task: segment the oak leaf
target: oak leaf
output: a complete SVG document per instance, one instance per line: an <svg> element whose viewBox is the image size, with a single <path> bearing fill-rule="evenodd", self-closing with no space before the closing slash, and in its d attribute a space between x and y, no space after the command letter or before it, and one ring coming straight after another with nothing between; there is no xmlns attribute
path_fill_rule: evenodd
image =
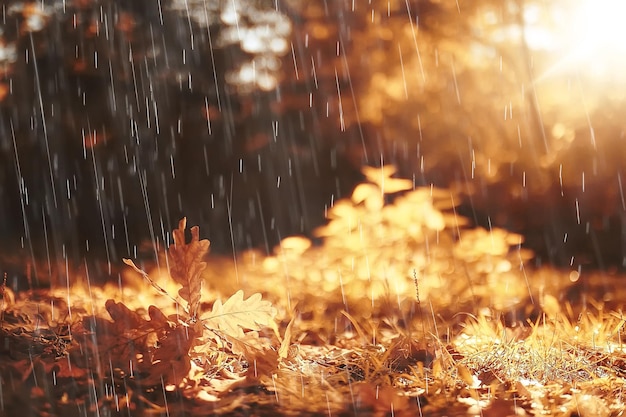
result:
<svg viewBox="0 0 626 417"><path fill-rule="evenodd" d="M197 317L201 297L202 281L201 274L208 265L203 260L208 252L210 243L207 239L199 240L199 229L196 225L190 229L191 233L191 241L187 244L185 239L186 217L180 220L178 229L173 231L174 244L169 250L168 254L169 258L170 274L173 280L182 285L182 287L179 291L179 296L187 302L187 310L191 318L195 320Z"/></svg>
<svg viewBox="0 0 626 417"><path fill-rule="evenodd" d="M232 337L243 337L243 330L260 330L265 327L269 327L277 333L277 326L274 320L277 312L270 302L262 299L261 293L256 293L244 300L244 294L242 290L239 290L224 303L219 300L215 301L211 312L205 314L202 318L205 325L210 328L217 329Z"/></svg>
<svg viewBox="0 0 626 417"><path fill-rule="evenodd" d="M257 381L263 377L268 377L277 372L279 361L279 355L277 351L266 338L259 337L258 331L251 331L246 333L240 338L225 336L224 338L230 345L230 349L234 355L238 355L243 358L248 362L248 367L245 373L247 382Z"/></svg>
<svg viewBox="0 0 626 417"><path fill-rule="evenodd" d="M195 339L194 330L180 323L171 322L155 305L148 308L149 320L128 308L125 304L110 299L104 304L113 321L94 316L86 317L71 331L78 345L69 353L77 367L89 369L100 375L115 373L124 377L132 377L135 382L143 386L154 386L163 383L178 384L186 375L190 368L189 351Z"/></svg>
<svg viewBox="0 0 626 417"><path fill-rule="evenodd" d="M277 372L279 361L278 352L273 349L255 349L246 358L249 364L246 374L246 378L248 382L256 382L265 377L270 377Z"/></svg>

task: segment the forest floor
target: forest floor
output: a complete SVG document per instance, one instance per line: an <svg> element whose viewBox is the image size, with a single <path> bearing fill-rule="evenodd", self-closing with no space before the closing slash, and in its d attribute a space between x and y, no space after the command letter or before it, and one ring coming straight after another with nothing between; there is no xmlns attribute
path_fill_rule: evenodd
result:
<svg viewBox="0 0 626 417"><path fill-rule="evenodd" d="M251 251L233 260L207 257L209 246L195 226L187 230L184 218L173 233L174 242L157 264L142 269L129 260L119 283L92 287L84 271L73 271L73 286L15 293L3 285L0 324L0 416L267 416L274 415L365 416L466 415L487 416L539 415L603 417L623 415L626 380L626 354L622 345L622 277L607 272L581 273L575 270L535 269L525 266L532 255L522 250L520 235L466 226L466 221L455 215L448 191L412 188L387 172L384 186L373 173L348 199L337 203L329 213L329 223L315 233L324 243L315 246L305 237L286 238L270 257Z"/></svg>

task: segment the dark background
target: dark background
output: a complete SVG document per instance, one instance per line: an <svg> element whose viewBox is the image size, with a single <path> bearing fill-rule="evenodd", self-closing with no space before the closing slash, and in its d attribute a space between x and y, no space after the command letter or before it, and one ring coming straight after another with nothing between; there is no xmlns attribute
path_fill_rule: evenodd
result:
<svg viewBox="0 0 626 417"><path fill-rule="evenodd" d="M34 285L61 281L66 264L93 264L92 273L96 278L116 277L122 256L151 260L171 239L169 233L183 215L210 240L214 255L259 248L268 253L284 236L307 234L324 222L325 208L348 194L361 179L360 166L393 163L399 167L399 175L414 179L416 184L448 187L464 195L458 210L478 225L503 227L524 234L527 246L537 253L535 262L565 267L622 268L625 250L623 198L620 194L623 129L617 124L622 106L591 109L600 145L589 151L589 128L573 122L568 125L576 138L565 151L543 148L541 137L560 116L537 118L539 109L526 103L520 128L526 144L518 150L518 128L502 123L501 91L516 90L522 82L513 69L500 83L491 82L494 68L471 68L460 61L455 74L434 65L436 40L454 41L459 53L469 45L470 21L480 10L478 6L457 13L433 1L420 0L388 6L386 0L352 10L351 2L278 2L278 11L293 23L287 52L276 56L281 63L275 89L244 88L227 79L229 72L254 56L235 43L219 42L232 27L218 18L202 25L197 4L191 1L194 18L157 0L76 1L47 3L42 27L33 30L28 21L37 18L35 4L2 1L2 43L13 56L3 60L2 86L8 91L0 104L0 228L3 252L1 270L20 278L32 263ZM426 70L434 74L432 84L409 92L403 100L372 94L373 75L398 72L396 45L413 45L406 22L419 21ZM275 1L253 1L242 11L240 24L254 27L257 11L275 11ZM517 156L496 161L500 169L496 179L472 168L477 156L494 157L505 154ZM381 117L371 117L362 108L367 99L381 107ZM572 174L563 184L559 182L559 167L565 160ZM475 99L456 103L454 86ZM555 158L548 165L539 161L552 152ZM577 179L587 169L585 190ZM215 2L215 14L229 2ZM382 18L371 23L372 9ZM476 4L490 6L499 2L483 1Z"/></svg>

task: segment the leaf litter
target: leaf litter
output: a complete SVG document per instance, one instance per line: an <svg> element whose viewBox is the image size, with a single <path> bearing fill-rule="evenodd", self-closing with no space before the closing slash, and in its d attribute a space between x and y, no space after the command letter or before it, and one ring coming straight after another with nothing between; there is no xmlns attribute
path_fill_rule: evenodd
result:
<svg viewBox="0 0 626 417"><path fill-rule="evenodd" d="M361 416L466 415L499 416L516 415L621 416L626 362L621 333L626 321L617 302L623 299L617 275L610 286L607 277L590 276L582 290L571 272L526 267L531 255L521 247L521 236L504 231L468 227L468 221L454 214L455 198L449 191L414 187L410 181L394 178L394 167L366 170L367 183L356 188L351 198L338 202L329 212L329 223L315 232L324 242L317 246L305 237L288 237L267 257L250 250L239 264L239 288L232 288L223 259L208 259L209 241L201 238L198 226L190 229L191 241L185 240L186 218L173 231L174 243L164 255L170 270L166 278L155 268L148 273L125 258L129 275L141 276L142 284L127 279L126 285L83 288L79 283L68 289L39 290L15 294L3 283L0 307L0 415L157 415L169 416L222 415L357 415ZM568 303L584 290L587 303Z"/></svg>

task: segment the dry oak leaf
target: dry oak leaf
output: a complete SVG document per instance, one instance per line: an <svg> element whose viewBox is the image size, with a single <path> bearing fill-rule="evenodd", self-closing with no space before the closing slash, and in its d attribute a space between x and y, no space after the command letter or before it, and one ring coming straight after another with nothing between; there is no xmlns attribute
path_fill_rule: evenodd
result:
<svg viewBox="0 0 626 417"><path fill-rule="evenodd" d="M391 386L385 385L380 386L369 383L358 383L353 385L351 393L353 397L353 403L356 410L364 414L368 411L370 415L377 416L386 416L390 415L399 416L404 416L415 415L416 410L412 410L409 397L402 395L399 390Z"/></svg>
<svg viewBox="0 0 626 417"><path fill-rule="evenodd" d="M219 300L215 301L211 312L206 313L202 318L203 323L210 328L217 329L229 336L237 338L243 336L243 330L259 330L265 327L269 327L278 335L278 331L275 319L277 312L270 302L262 299L261 293L256 293L244 300L244 294L242 290L239 290L224 303Z"/></svg>
<svg viewBox="0 0 626 417"><path fill-rule="evenodd" d="M135 381L143 386L154 386L163 383L178 384L187 374L190 368L190 359L188 353L195 339L195 334L192 328L177 324L171 321L155 306L150 306L148 310L150 320L146 319L122 303L110 299L104 304L113 321L95 316L86 317L71 331L77 343L69 353L77 367L90 368L100 375L104 375L113 369L119 369L127 376L133 376Z"/></svg>
<svg viewBox="0 0 626 417"><path fill-rule="evenodd" d="M199 240L199 229L196 225L190 229L191 233L191 241L187 244L185 240L186 217L180 220L178 229L173 231L174 245L170 247L168 252L170 268L170 274L173 280L183 286L179 291L179 296L187 302L187 309L190 316L194 320L197 316L201 298L202 282L201 274L208 265L203 260L208 252L210 243L207 239Z"/></svg>
<svg viewBox="0 0 626 417"><path fill-rule="evenodd" d="M279 361L279 354L274 348L258 336L258 332L253 331L244 334L243 338L225 337L231 345L231 349L233 353L243 356L249 365L245 373L246 377L245 383L256 382L264 377L269 377L277 372Z"/></svg>

